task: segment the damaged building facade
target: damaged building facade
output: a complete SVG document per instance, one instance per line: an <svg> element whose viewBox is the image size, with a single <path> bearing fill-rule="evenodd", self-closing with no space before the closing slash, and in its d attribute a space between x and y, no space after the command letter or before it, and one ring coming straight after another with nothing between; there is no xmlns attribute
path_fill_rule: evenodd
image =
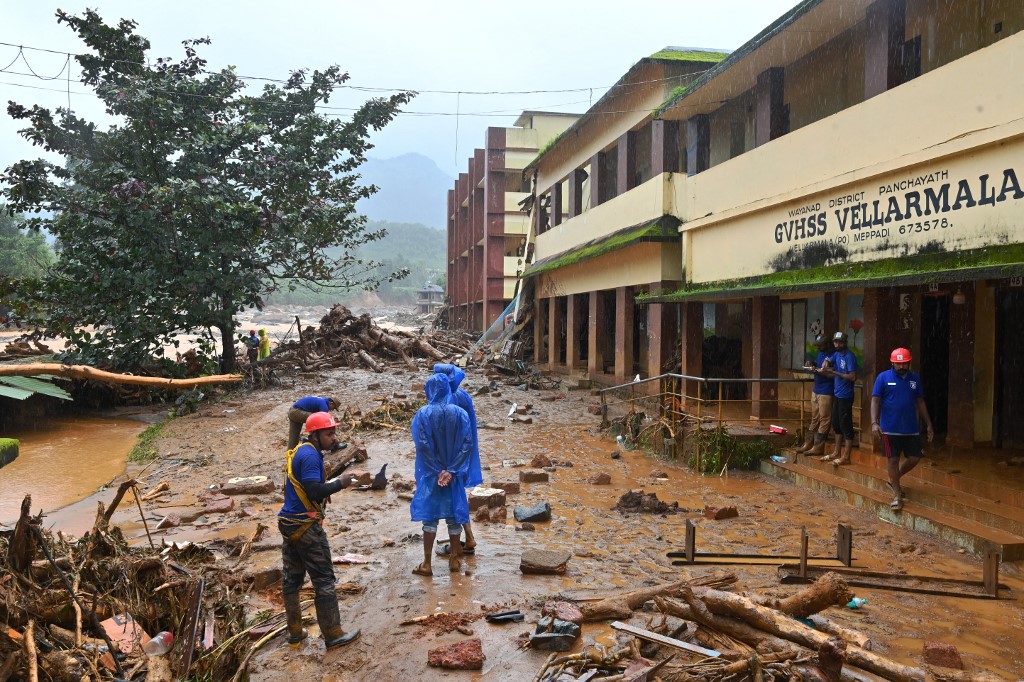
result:
<svg viewBox="0 0 1024 682"><path fill-rule="evenodd" d="M447 192L447 291L449 300L451 327L482 332L496 321L515 295L517 279L525 269L529 218L520 204L530 196L530 187L522 172L544 144L561 133L576 120L577 115L555 112L524 111L511 128L489 127L486 131L484 148L476 149L469 159L466 172L460 173L453 188Z"/></svg>
<svg viewBox="0 0 1024 682"><path fill-rule="evenodd" d="M1012 447L1024 446L1024 423L1018 418L1024 397L1024 368L1015 347L1024 332L1024 188L1024 95L1005 79L1024 64L1024 5L1006 0L811 0L800 4L732 54L670 48L640 61L591 109L526 167L536 183L535 257L523 275L535 284L535 363L610 385L672 371L696 377L791 378L812 350L815 333L847 332L865 383L887 366L891 348L908 346L926 383L929 410L947 445ZM773 418L792 385L765 381L750 384L750 417ZM858 394L857 428L870 431L869 389Z"/></svg>

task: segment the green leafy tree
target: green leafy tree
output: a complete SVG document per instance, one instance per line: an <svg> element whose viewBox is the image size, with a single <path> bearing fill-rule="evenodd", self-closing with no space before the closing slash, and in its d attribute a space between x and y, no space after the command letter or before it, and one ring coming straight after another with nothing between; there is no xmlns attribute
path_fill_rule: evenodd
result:
<svg viewBox="0 0 1024 682"><path fill-rule="evenodd" d="M136 22L125 20L110 26L89 9L79 17L58 11L57 20L75 31L92 53L77 57L84 85L94 89L115 122L105 129L68 111L9 103L8 114L29 124L20 133L34 144L65 158L63 166L43 160L23 160L6 169L2 188L13 210L46 212L25 222L30 228L50 230L61 246L61 257L39 293L51 331L64 334L81 355L125 368L142 364L179 332L204 332L223 343L222 372L234 367L235 314L248 306L262 307L263 297L281 287L375 288L383 276L352 253L359 245L382 238L384 232L368 230L354 203L376 191L360 184L355 171L370 148L369 134L384 127L414 94L406 92L368 100L346 120L318 111L349 77L336 66L315 72L296 71L283 83L266 83L258 94L245 94L245 81L230 68L210 72L196 50L209 39L184 40L184 58L147 60L149 41L135 32ZM336 257L325 252L332 246L342 247Z"/></svg>
<svg viewBox="0 0 1024 682"><path fill-rule="evenodd" d="M53 260L53 253L42 234L24 229L22 216L11 215L3 204L0 204L0 323L11 317L18 320L30 317L31 300L23 297L20 293L38 290L39 281L46 273Z"/></svg>

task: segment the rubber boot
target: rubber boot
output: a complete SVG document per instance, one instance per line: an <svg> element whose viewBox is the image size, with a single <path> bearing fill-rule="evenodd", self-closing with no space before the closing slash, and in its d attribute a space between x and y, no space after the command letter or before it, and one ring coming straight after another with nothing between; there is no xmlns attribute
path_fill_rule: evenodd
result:
<svg viewBox="0 0 1024 682"><path fill-rule="evenodd" d="M847 439L844 444L842 455L838 458L832 461L832 465L836 466L849 464L851 463L852 441Z"/></svg>
<svg viewBox="0 0 1024 682"><path fill-rule="evenodd" d="M824 454L827 440L826 434L816 433L812 435L814 442L812 447L804 452L805 455L810 456L819 456Z"/></svg>
<svg viewBox="0 0 1024 682"><path fill-rule="evenodd" d="M294 648L298 648L302 642L308 637L308 631L302 627L302 616L299 593L283 595L285 609L287 621L288 635L288 645Z"/></svg>
<svg viewBox="0 0 1024 682"><path fill-rule="evenodd" d="M357 630L348 633L341 627L338 601L336 595L326 596L317 596L314 603L318 622L327 649L349 644L359 637L361 631Z"/></svg>
<svg viewBox="0 0 1024 682"><path fill-rule="evenodd" d="M805 436L803 444L794 451L797 453L806 453L813 448L814 440L815 433L808 431Z"/></svg>

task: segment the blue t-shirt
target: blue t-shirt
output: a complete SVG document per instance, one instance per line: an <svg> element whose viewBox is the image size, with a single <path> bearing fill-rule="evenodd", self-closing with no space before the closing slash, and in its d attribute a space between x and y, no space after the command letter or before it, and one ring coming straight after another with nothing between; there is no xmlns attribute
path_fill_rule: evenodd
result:
<svg viewBox="0 0 1024 682"><path fill-rule="evenodd" d="M917 409L917 400L924 397L923 390L919 376L910 370L904 378L891 369L878 374L871 396L881 398L880 413L880 426L883 433L890 435L918 435L920 431Z"/></svg>
<svg viewBox="0 0 1024 682"><path fill-rule="evenodd" d="M321 483L325 482L325 470L322 456L315 446L307 442L302 442L292 459L292 474L300 482L313 480ZM302 514L308 511L301 502L290 480L286 476L285 489L285 501L279 516Z"/></svg>
<svg viewBox="0 0 1024 682"><path fill-rule="evenodd" d="M844 352L835 352L831 355L832 365L833 369L838 373L846 374L857 370L857 362L856 357L851 351L847 350ZM847 380L834 376L834 396L837 398L852 398L853 394L855 381Z"/></svg>
<svg viewBox="0 0 1024 682"><path fill-rule="evenodd" d="M318 412L329 412L330 408L328 403L328 399L314 396L308 396L300 399L293 404L293 407L304 411L313 413Z"/></svg>
<svg viewBox="0 0 1024 682"><path fill-rule="evenodd" d="M814 384L812 392L819 395L833 395L834 389L834 381L832 377L826 376L819 374L814 374ZM824 361L830 357L829 353L819 352L815 362L815 367L820 369L823 365Z"/></svg>

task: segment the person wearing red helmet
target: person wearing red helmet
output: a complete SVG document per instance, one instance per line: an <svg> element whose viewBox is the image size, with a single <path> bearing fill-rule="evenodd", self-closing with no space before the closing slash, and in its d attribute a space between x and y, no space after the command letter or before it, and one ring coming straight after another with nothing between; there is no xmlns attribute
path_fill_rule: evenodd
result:
<svg viewBox="0 0 1024 682"><path fill-rule="evenodd" d="M308 435L298 446L288 451L284 504L278 516L279 529L284 539L282 546L283 567L281 588L286 613L289 645L297 648L309 634L303 629L299 592L308 572L314 591L314 607L322 636L328 649L349 644L360 635L359 629L348 633L342 628L330 548L323 526L326 505L331 495L351 485L353 477L349 473L326 481L323 453L331 451L338 445L337 422L328 412L316 412L309 416L304 425Z"/></svg>
<svg viewBox="0 0 1024 682"><path fill-rule="evenodd" d="M916 466L923 456L920 428L921 423L925 423L928 442L934 439L934 431L924 399L924 393L920 378L915 372L910 371L911 353L905 348L895 348L890 355L891 369L881 372L876 379L873 390L871 404L872 433L881 437L884 451L887 460L888 484L895 497L889 506L896 512L902 509L905 495L901 482L902 477ZM907 458L901 463L901 455Z"/></svg>
<svg viewBox="0 0 1024 682"><path fill-rule="evenodd" d="M254 329L249 331L249 336L245 339L245 343L247 350L247 358L250 364L253 364L257 362L260 343L260 339L257 337L257 333Z"/></svg>

